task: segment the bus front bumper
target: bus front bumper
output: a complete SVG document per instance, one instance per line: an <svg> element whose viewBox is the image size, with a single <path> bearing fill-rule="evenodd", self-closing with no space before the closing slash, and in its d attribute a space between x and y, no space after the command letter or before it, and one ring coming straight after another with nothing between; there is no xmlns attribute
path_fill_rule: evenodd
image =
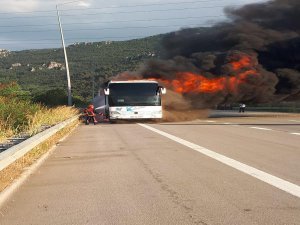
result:
<svg viewBox="0 0 300 225"><path fill-rule="evenodd" d="M109 110L109 116L111 120L118 119L161 119L162 117L162 107L160 106L138 106L134 107L110 107Z"/></svg>

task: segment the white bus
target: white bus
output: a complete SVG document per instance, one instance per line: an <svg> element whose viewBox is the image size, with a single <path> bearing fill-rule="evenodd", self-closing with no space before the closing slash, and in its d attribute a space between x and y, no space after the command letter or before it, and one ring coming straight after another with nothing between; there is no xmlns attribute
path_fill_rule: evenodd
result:
<svg viewBox="0 0 300 225"><path fill-rule="evenodd" d="M162 119L162 104L161 95L166 93L166 89L160 86L157 81L141 80L134 80L132 81L110 81L107 86L104 90L105 95L106 115L111 121L115 120L128 119Z"/></svg>

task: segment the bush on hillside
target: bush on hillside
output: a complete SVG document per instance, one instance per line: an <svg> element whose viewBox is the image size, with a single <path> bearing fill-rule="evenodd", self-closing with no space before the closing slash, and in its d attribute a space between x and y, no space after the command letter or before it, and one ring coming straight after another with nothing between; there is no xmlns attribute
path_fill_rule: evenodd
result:
<svg viewBox="0 0 300 225"><path fill-rule="evenodd" d="M34 101L45 105L53 107L54 106L67 105L68 97L66 91L65 91L62 89L56 88L58 89L53 89L46 91L47 92L37 94L33 99ZM73 105L80 106L86 105L86 103L82 97L76 96L72 96L72 99Z"/></svg>
<svg viewBox="0 0 300 225"><path fill-rule="evenodd" d="M31 98L30 92L22 90L20 86L15 82L1 83L0 81L0 96L4 97L13 98L17 98L21 100L30 100Z"/></svg>
<svg viewBox="0 0 300 225"><path fill-rule="evenodd" d="M32 101L23 98L24 96L20 87L15 83L0 83L0 141L7 138L20 133L25 132L29 134L33 134L39 132L40 128L44 125L53 125L59 122L78 114L78 110L72 107L58 107L50 109L38 103L33 103ZM55 94L51 95L53 99L62 97L56 91Z"/></svg>
<svg viewBox="0 0 300 225"><path fill-rule="evenodd" d="M60 89L51 89L53 90L49 90L43 93L40 93L35 96L34 96L33 100L36 102L37 102L50 106L67 105L67 95L64 90Z"/></svg>
<svg viewBox="0 0 300 225"><path fill-rule="evenodd" d="M27 125L28 127L28 115L34 114L42 108L39 104L33 104L30 100L22 98L25 96L19 85L13 82L11 83L0 83L0 128L2 132L10 130L9 134L10 133L24 130Z"/></svg>

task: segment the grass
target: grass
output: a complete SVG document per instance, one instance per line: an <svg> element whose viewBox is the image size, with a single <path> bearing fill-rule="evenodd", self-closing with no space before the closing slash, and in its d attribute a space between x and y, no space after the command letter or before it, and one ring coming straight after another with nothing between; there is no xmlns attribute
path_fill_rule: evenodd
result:
<svg viewBox="0 0 300 225"><path fill-rule="evenodd" d="M0 172L0 192L4 190L7 187L16 179L23 173L24 169L25 168L31 165L37 160L44 154L50 150L52 146L54 146L60 139L68 134L77 126L78 122L79 121L75 121L75 122L58 132L50 138L33 149L28 153L24 156L6 168L1 171Z"/></svg>
<svg viewBox="0 0 300 225"><path fill-rule="evenodd" d="M66 120L74 116L79 114L79 110L73 107L60 106L53 108L49 108L40 104L31 101L30 96L26 95L16 83L10 83L4 84L0 83L0 143L13 136L17 136L23 134L29 135L31 136L41 131L44 126L52 126L58 123ZM42 156L45 153L64 136L70 132L78 123L76 120L73 124L63 129L41 144L39 145L24 156L0 172L0 192L8 186L17 178L21 175L24 170L24 168L29 166Z"/></svg>
<svg viewBox="0 0 300 225"><path fill-rule="evenodd" d="M0 102L0 142L14 135L17 135L21 133L25 133L31 135L33 135L39 132L43 126L51 126L63 121L74 116L80 112L76 109L71 107L62 106L54 108L47 108L43 106L36 104L25 103L15 102L11 103L9 107L1 107L1 99Z"/></svg>
<svg viewBox="0 0 300 225"><path fill-rule="evenodd" d="M31 135L33 135L39 132L43 126L51 126L67 119L79 113L77 109L70 107L62 106L54 108L48 108L40 104L31 102L29 97L26 98L19 86L15 83L1 84L0 82L0 142L1 142L8 138L21 133L25 133Z"/></svg>
<svg viewBox="0 0 300 225"><path fill-rule="evenodd" d="M41 127L46 125L47 126L51 126L58 123L68 119L78 114L80 112L76 109L71 107L61 106L60 107L52 108L48 109L44 107L40 110L32 114L27 115L28 125L25 130L25 131L31 135L38 133Z"/></svg>

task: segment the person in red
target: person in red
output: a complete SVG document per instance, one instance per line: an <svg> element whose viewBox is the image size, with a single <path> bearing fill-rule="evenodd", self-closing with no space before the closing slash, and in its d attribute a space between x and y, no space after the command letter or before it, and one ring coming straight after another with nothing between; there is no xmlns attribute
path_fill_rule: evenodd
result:
<svg viewBox="0 0 300 225"><path fill-rule="evenodd" d="M95 107L91 104L84 110L85 116L85 124L88 125L90 121L93 121L94 125L96 125L97 121L95 117L96 115L94 108Z"/></svg>

